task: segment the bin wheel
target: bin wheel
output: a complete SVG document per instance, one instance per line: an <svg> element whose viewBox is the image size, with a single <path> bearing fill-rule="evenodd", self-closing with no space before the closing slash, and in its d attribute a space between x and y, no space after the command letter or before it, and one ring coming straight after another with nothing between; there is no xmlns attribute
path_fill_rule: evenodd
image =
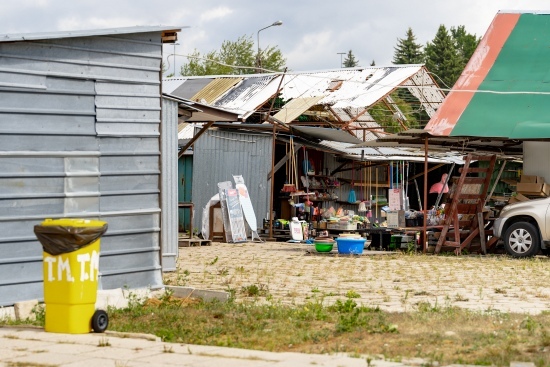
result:
<svg viewBox="0 0 550 367"><path fill-rule="evenodd" d="M109 321L107 312L103 310L96 310L93 315L91 321L91 325L94 332L99 333L103 333L107 329Z"/></svg>

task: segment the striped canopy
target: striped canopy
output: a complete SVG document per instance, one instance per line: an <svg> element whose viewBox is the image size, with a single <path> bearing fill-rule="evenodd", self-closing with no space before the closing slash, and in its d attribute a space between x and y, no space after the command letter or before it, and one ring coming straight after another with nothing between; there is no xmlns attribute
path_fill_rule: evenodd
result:
<svg viewBox="0 0 550 367"><path fill-rule="evenodd" d="M550 138L550 12L524 12L520 13L498 12L460 77L439 109L425 128L433 135L471 137L469 136L511 139L539 139Z"/></svg>

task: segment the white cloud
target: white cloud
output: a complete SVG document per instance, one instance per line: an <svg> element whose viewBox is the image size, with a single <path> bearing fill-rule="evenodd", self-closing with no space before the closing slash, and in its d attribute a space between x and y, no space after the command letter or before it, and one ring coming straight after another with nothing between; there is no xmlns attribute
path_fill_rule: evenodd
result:
<svg viewBox="0 0 550 367"><path fill-rule="evenodd" d="M137 19L133 18L98 18L94 17L88 18L76 17L60 18L57 24L58 29L61 30L90 29L112 28L136 26L141 25L146 25L145 23Z"/></svg>
<svg viewBox="0 0 550 367"><path fill-rule="evenodd" d="M200 16L200 20L206 22L217 19L221 19L224 18L234 12L233 11L233 10L229 8L224 6L220 6L212 9L210 9L205 12Z"/></svg>

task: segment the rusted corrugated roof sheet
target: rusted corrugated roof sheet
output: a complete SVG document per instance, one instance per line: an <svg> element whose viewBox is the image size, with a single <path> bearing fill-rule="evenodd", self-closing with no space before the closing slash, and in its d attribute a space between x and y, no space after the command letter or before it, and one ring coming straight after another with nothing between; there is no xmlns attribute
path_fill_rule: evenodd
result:
<svg viewBox="0 0 550 367"><path fill-rule="evenodd" d="M239 83L243 79L240 77L230 77L228 78L218 78L214 79L195 94L191 99L191 100L203 103L210 104L216 101L219 97L225 93L230 89Z"/></svg>

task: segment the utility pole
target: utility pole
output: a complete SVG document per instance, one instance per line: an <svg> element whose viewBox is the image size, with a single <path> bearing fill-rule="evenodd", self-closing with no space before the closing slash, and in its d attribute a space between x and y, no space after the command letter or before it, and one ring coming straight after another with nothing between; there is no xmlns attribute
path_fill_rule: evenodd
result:
<svg viewBox="0 0 550 367"><path fill-rule="evenodd" d="M345 52L338 52L340 53L336 53L340 55L341 60L340 64L340 68L344 67L343 66L343 55L347 53Z"/></svg>

